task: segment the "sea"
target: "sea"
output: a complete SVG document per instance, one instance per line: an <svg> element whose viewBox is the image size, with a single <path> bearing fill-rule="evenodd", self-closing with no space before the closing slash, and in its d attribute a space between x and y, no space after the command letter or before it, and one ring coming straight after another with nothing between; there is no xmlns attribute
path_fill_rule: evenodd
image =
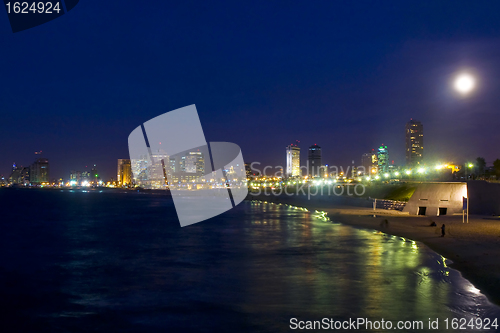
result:
<svg viewBox="0 0 500 333"><path fill-rule="evenodd" d="M326 218L322 214L296 207L256 201L245 201L226 213L190 226L180 227L172 200L169 196L128 191L16 189L0 189L0 328L2 332L325 332L333 331L408 332L496 332L500 310L457 271L449 268L450 261L420 243L372 230L354 228ZM373 326L351 326L363 320Z"/></svg>

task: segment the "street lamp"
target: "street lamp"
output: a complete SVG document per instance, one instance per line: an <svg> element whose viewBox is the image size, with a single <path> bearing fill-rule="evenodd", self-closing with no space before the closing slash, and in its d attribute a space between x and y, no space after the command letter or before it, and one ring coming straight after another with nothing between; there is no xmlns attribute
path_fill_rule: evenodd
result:
<svg viewBox="0 0 500 333"><path fill-rule="evenodd" d="M475 166L474 165L473 163L466 163L465 166L465 179L466 181L468 177L467 173L467 169L471 169Z"/></svg>

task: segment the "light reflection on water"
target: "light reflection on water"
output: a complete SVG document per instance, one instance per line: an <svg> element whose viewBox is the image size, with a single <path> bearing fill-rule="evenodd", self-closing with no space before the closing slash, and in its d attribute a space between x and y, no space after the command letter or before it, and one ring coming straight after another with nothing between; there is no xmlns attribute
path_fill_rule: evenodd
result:
<svg viewBox="0 0 500 333"><path fill-rule="evenodd" d="M422 320L427 324L429 318L453 318L455 314L469 319L478 316L496 317L499 313L498 308L489 303L483 295L457 272L446 267L446 259L413 241L375 231L357 229L344 225L310 219L310 214L295 211L288 207L253 202L246 210L251 216L244 222L253 226L247 233L250 239L255 239L252 249L258 254L267 253L266 260L258 273L251 269L247 272L251 296L246 307L261 310L293 313L305 321L326 317L345 318L360 317L391 320ZM284 226L286 232L280 232Z"/></svg>
<svg viewBox="0 0 500 333"><path fill-rule="evenodd" d="M320 320L325 317L339 319L363 317L375 320L422 320L426 325L429 318L446 318L499 317L499 309L489 303L483 295L455 271L448 268L443 257L412 241L369 230L362 230L314 218L314 214L282 205L244 202L235 209L211 220L184 228L179 227L171 202L166 197L101 193L60 193L30 192L30 210L13 224L4 226L1 250L12 255L0 262L0 296L5 306L22 295L29 295L28 301L19 305L1 317L9 328L18 322L12 320L14 312L28 327L23 331L52 332L56 331L193 332L289 332L289 318L296 317L302 320ZM47 213L42 218L36 213L42 204ZM20 200L14 196L12 205Z"/></svg>

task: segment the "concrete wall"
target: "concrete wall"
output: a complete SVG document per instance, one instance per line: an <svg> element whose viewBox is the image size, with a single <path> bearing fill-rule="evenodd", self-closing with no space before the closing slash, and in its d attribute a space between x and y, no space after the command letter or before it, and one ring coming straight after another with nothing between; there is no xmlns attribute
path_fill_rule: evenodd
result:
<svg viewBox="0 0 500 333"><path fill-rule="evenodd" d="M500 215L500 183L492 183L485 181L469 181L466 183L426 183L420 184L403 211L413 215L418 214L419 207L426 207L426 215L433 216L438 215L438 207L447 207L447 215L462 212L462 196L469 196L469 214L476 215Z"/></svg>
<svg viewBox="0 0 500 333"><path fill-rule="evenodd" d="M439 216L439 208L446 208L446 215L451 215L455 213L461 213L463 205L463 197L467 195L467 184L465 183L453 182L455 183L424 183L419 185L403 210L403 212L407 212L411 215L417 215L419 212L419 207L425 207L425 215L432 216Z"/></svg>

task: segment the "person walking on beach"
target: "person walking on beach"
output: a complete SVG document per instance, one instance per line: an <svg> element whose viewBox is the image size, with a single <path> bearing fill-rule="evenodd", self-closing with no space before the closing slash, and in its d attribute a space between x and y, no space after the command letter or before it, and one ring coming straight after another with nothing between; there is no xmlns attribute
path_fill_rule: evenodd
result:
<svg viewBox="0 0 500 333"><path fill-rule="evenodd" d="M443 224L441 228L441 233L442 233L441 237L444 237L445 235L445 224Z"/></svg>

